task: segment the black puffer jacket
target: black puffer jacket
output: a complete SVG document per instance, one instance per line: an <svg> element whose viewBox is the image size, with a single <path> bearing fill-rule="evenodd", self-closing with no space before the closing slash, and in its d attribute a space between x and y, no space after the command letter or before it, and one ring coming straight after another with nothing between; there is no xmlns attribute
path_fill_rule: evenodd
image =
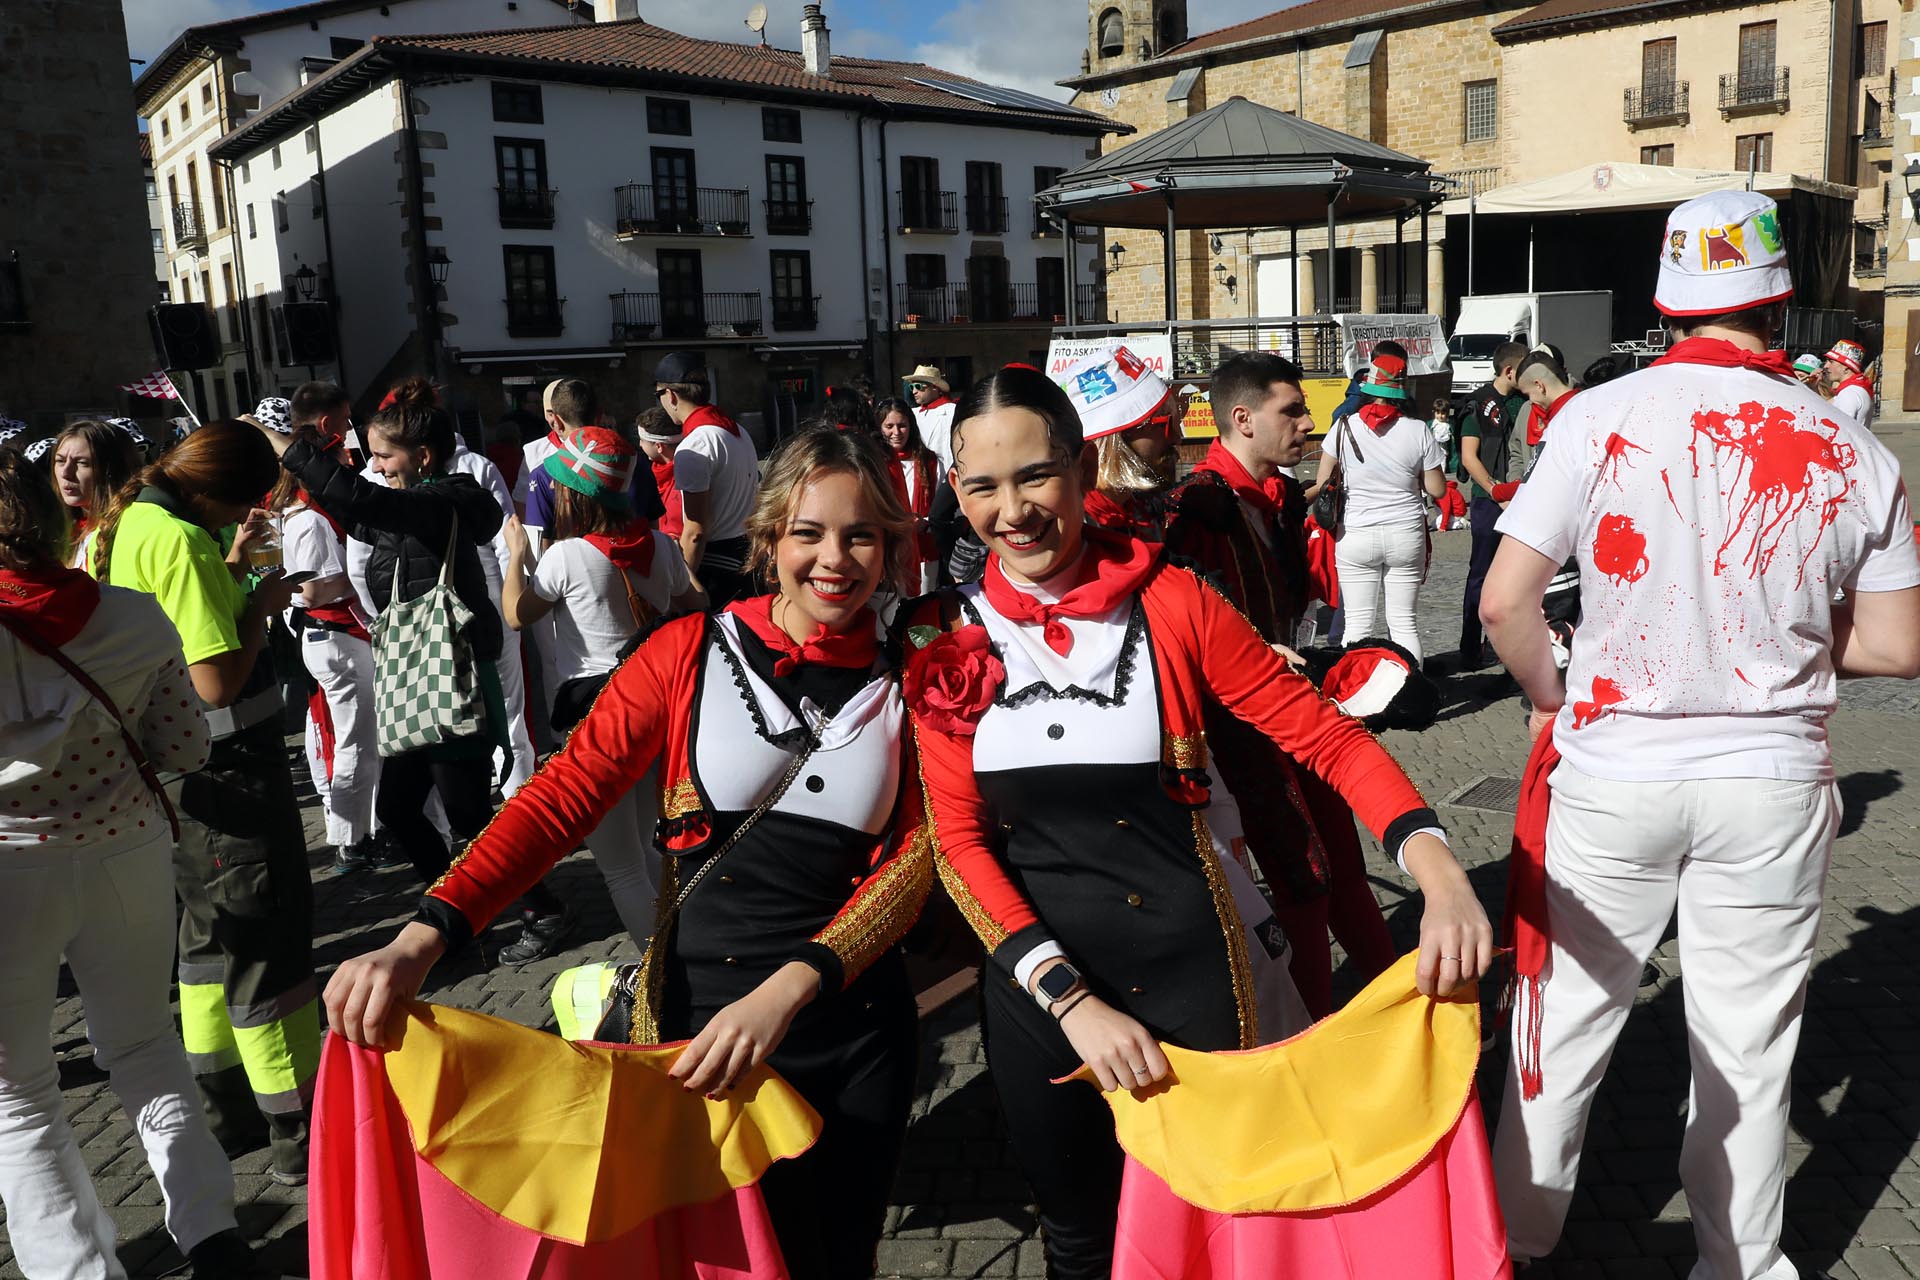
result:
<svg viewBox="0 0 1920 1280"><path fill-rule="evenodd" d="M417 599L437 583L456 514L459 522L451 578L456 593L475 616L466 633L478 659L496 661L502 652L502 622L490 598L479 557L481 547L491 542L504 518L494 495L467 474L447 473L410 488L396 489L372 482L327 456L305 440L290 445L281 459L282 466L297 477L313 501L356 537L372 546L366 579L372 604L383 609L393 597L396 566L400 573L399 600Z"/></svg>

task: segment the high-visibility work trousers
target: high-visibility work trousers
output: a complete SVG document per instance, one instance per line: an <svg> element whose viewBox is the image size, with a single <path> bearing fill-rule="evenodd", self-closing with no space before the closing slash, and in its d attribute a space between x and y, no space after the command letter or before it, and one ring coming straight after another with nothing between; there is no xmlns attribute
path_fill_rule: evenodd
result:
<svg viewBox="0 0 1920 1280"><path fill-rule="evenodd" d="M183 1040L215 1134L230 1151L244 1148L265 1126L277 1172L305 1173L308 1116L320 1053L321 1029L311 954L313 902L304 838L283 744L272 721L216 741L208 767L168 784L182 823L175 859L175 887L182 904L179 932L179 981Z"/></svg>

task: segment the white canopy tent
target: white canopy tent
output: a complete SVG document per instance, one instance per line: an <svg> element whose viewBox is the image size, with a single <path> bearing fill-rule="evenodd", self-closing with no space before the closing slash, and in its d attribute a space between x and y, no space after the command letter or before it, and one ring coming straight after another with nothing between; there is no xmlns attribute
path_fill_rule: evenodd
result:
<svg viewBox="0 0 1920 1280"><path fill-rule="evenodd" d="M1530 182L1505 185L1479 194L1472 204L1477 214L1560 214L1594 211L1670 208L1692 198L1718 190L1746 188L1750 175L1743 171L1691 169L1623 162L1602 162ZM1796 190L1853 201L1856 189L1792 174L1762 172L1752 175L1753 189L1780 199ZM1470 201L1458 195L1443 206L1444 214L1466 215Z"/></svg>

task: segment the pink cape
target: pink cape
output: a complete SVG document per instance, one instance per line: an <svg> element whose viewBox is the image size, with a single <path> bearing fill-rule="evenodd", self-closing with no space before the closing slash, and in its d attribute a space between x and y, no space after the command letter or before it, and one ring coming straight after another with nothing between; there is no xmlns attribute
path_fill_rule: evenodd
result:
<svg viewBox="0 0 1920 1280"><path fill-rule="evenodd" d="M1125 1167L1111 1280L1512 1280L1504 1227L1497 1200L1478 1094L1471 1094L1458 1122L1421 1163L1401 1179L1363 1201L1342 1208L1293 1213L1222 1214L1204 1211L1178 1198L1164 1181L1129 1155Z"/></svg>
<svg viewBox="0 0 1920 1280"><path fill-rule="evenodd" d="M319 1076L311 1140L313 1180L309 1189L309 1250L313 1280L423 1280L427 1277L463 1277L488 1280L784 1280L788 1275L758 1186L748 1186L700 1205L671 1210L616 1238L583 1245L557 1240L510 1222L463 1192L415 1151L405 1117L387 1079L383 1054L328 1035Z"/></svg>

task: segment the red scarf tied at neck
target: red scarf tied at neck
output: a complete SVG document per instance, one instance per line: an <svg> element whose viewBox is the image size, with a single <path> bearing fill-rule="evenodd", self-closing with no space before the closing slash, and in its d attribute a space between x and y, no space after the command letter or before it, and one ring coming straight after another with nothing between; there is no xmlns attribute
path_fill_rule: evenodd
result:
<svg viewBox="0 0 1920 1280"><path fill-rule="evenodd" d="M594 533L585 535L584 540L604 554L615 566L623 570L632 570L644 578L650 575L655 553L655 545L651 523L643 518L636 518L614 533Z"/></svg>
<svg viewBox="0 0 1920 1280"><path fill-rule="evenodd" d="M77 636L98 606L101 591L98 582L82 570L52 565L18 571L0 569L0 614L4 614L6 625L28 632L55 647L63 647Z"/></svg>
<svg viewBox="0 0 1920 1280"><path fill-rule="evenodd" d="M1015 623L1042 625L1044 642L1059 656L1069 655L1074 638L1062 619L1098 617L1138 591L1157 560L1158 547L1130 538L1087 529L1083 536L1083 552L1072 572L1076 583L1051 605L1018 589L1005 576L998 555L990 556L981 584L994 610Z"/></svg>
<svg viewBox="0 0 1920 1280"><path fill-rule="evenodd" d="M1381 433L1401 416L1399 411L1392 406L1376 402L1361 405L1356 414L1375 434Z"/></svg>
<svg viewBox="0 0 1920 1280"><path fill-rule="evenodd" d="M775 677L785 676L807 662L846 670L870 668L878 655L878 638L875 618L870 608L862 608L843 631L831 632L822 624L803 642L797 642L773 620L772 611L778 595L764 595L735 602L726 608L778 655L774 667Z"/></svg>
<svg viewBox="0 0 1920 1280"><path fill-rule="evenodd" d="M1723 339L1697 337L1685 339L1671 347L1666 354L1654 361L1654 365L1690 363L1721 367L1738 367L1789 378L1793 376L1792 360L1784 350L1770 350L1763 353L1754 353Z"/></svg>
<svg viewBox="0 0 1920 1280"><path fill-rule="evenodd" d="M1260 510L1277 517L1283 513L1284 482L1278 474L1264 481L1256 481L1237 458L1216 438L1201 462L1195 466L1195 472L1211 472L1221 476L1237 496Z"/></svg>

